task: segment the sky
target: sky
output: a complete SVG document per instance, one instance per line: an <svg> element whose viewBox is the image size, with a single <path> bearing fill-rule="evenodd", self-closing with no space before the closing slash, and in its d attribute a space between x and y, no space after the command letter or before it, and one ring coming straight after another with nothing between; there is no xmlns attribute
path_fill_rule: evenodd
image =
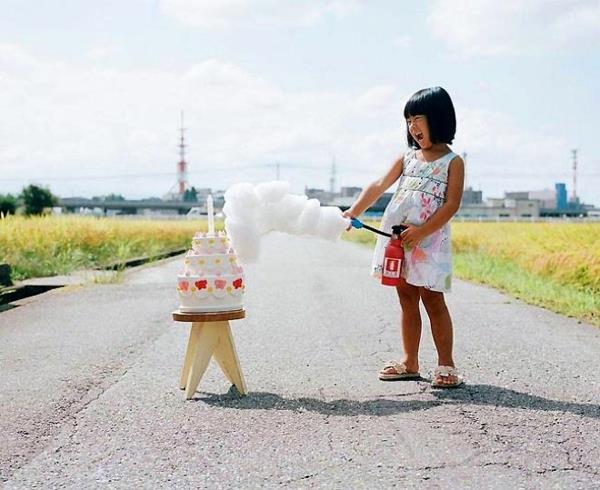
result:
<svg viewBox="0 0 600 490"><path fill-rule="evenodd" d="M451 149L466 156L466 185L483 191L483 197L502 197L505 191L553 189L555 182L566 182L569 195L573 192L572 151L578 149L577 195L585 202L600 206L600 118L600 0L434 0L418 2L391 0L213 0L61 0L3 0L0 21L0 193L18 193L29 182L45 186L61 198L119 193L130 199L164 195L175 186L180 118L183 109L190 185L224 190L235 182L260 182L280 178L291 182L293 192L302 192L306 186L329 189L333 161L336 168L334 186L364 186L381 176L406 149L403 108L410 95L423 87L442 86L451 94L457 112L457 134Z"/></svg>

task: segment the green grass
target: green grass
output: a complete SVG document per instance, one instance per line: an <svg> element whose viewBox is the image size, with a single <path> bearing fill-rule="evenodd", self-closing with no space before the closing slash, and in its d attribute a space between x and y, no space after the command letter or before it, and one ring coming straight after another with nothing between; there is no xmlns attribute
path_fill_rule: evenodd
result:
<svg viewBox="0 0 600 490"><path fill-rule="evenodd" d="M558 313L600 326L600 295L595 286L598 282L597 271L597 242L595 238L590 239L590 226L578 228L572 224L558 225L562 234L554 233L555 237L560 236L566 246L577 238L586 240L588 250L585 260L579 263L569 263L567 267L571 272L567 274L558 274L554 266L541 268L535 255L536 251L534 241L539 241L539 228L532 224L530 229L520 230L519 243L520 250L526 250L530 255L528 262L521 261L517 250L512 256L497 246L499 241L509 245L517 239L500 226L494 230L494 224L486 223L480 227L472 223L453 223L453 273L457 278L491 286L527 303L543 307ZM344 239L372 248L376 239L374 234L364 230L353 230L343 235ZM495 240L494 246L489 246L486 240L486 234ZM545 260L549 252L540 250L537 255ZM600 225L591 228L593 235L597 234ZM530 235L532 243L530 247L525 242ZM454 241L460 240L459 247ZM376 221L373 226L380 225Z"/></svg>
<svg viewBox="0 0 600 490"><path fill-rule="evenodd" d="M454 275L462 279L488 285L503 291L525 302L546 308L552 311L600 326L600 296L591 290L582 290L572 285L562 284L555 280L549 279L522 269L516 264L508 260L479 253L458 253L453 256Z"/></svg>
<svg viewBox="0 0 600 490"><path fill-rule="evenodd" d="M0 262L5 262L11 265L13 282L33 277L41 277L68 274L76 270L89 269L106 266L138 257L149 257L169 251L189 247L194 232L206 228L206 223L198 220L167 221L103 219L77 216L52 216L32 217L8 216L0 220ZM222 228L222 222L217 224Z"/></svg>

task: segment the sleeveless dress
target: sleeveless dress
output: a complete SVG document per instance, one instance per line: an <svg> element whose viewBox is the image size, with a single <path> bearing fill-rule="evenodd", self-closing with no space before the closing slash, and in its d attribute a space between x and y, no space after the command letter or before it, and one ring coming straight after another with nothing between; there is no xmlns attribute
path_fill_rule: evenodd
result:
<svg viewBox="0 0 600 490"><path fill-rule="evenodd" d="M445 155L431 162L419 160L414 149L410 149L405 153L402 173L400 177L397 189L384 212L380 229L390 234L393 225L402 224L420 225L427 221L445 201L448 176L449 162L458 155L451 151ZM409 284L440 292L447 292L451 291L452 262L450 232L450 226L448 222L442 227L426 237L414 248L404 247L405 257L402 268L401 275ZM372 263L372 275L376 278L381 279L384 250L390 238L378 235Z"/></svg>

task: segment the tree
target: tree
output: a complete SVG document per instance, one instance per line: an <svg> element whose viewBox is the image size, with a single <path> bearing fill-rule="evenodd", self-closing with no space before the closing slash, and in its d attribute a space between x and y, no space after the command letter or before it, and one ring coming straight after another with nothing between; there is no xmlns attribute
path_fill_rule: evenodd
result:
<svg viewBox="0 0 600 490"><path fill-rule="evenodd" d="M16 197L15 197L10 194L5 195L0 195L0 214L6 215L15 213L17 205L17 201Z"/></svg>
<svg viewBox="0 0 600 490"><path fill-rule="evenodd" d="M188 189L184 191L183 201L186 202L197 202L197 190L192 185L191 189Z"/></svg>
<svg viewBox="0 0 600 490"><path fill-rule="evenodd" d="M58 203L58 198L51 193L49 189L40 187L32 184L26 187L22 190L21 197L25 206L25 215L38 215L43 213L44 209L54 206Z"/></svg>
<svg viewBox="0 0 600 490"><path fill-rule="evenodd" d="M126 200L122 195L113 193L111 193L104 196L104 200L107 201L124 201Z"/></svg>
<svg viewBox="0 0 600 490"><path fill-rule="evenodd" d="M92 199L94 201L99 201L103 202L112 201L124 201L126 200L122 195L113 193L108 193L110 194L99 196L93 196Z"/></svg>

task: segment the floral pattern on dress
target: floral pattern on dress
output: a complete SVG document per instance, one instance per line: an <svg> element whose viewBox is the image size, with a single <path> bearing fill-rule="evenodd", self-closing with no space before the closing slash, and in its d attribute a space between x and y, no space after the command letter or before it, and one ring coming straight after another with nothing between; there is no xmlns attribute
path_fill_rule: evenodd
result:
<svg viewBox="0 0 600 490"><path fill-rule="evenodd" d="M405 153L403 171L400 177L397 189L384 212L380 228L390 234L392 226L403 223L421 225L431 217L443 203L445 199L449 162L458 155L451 152L432 162L427 162L417 159L415 151L411 149ZM451 291L452 263L450 236L450 226L447 222L443 227L423 239L418 246L411 248L405 247L405 258L401 273L407 283L440 292L447 292ZM372 263L372 276L381 279L384 250L390 238L378 236Z"/></svg>

